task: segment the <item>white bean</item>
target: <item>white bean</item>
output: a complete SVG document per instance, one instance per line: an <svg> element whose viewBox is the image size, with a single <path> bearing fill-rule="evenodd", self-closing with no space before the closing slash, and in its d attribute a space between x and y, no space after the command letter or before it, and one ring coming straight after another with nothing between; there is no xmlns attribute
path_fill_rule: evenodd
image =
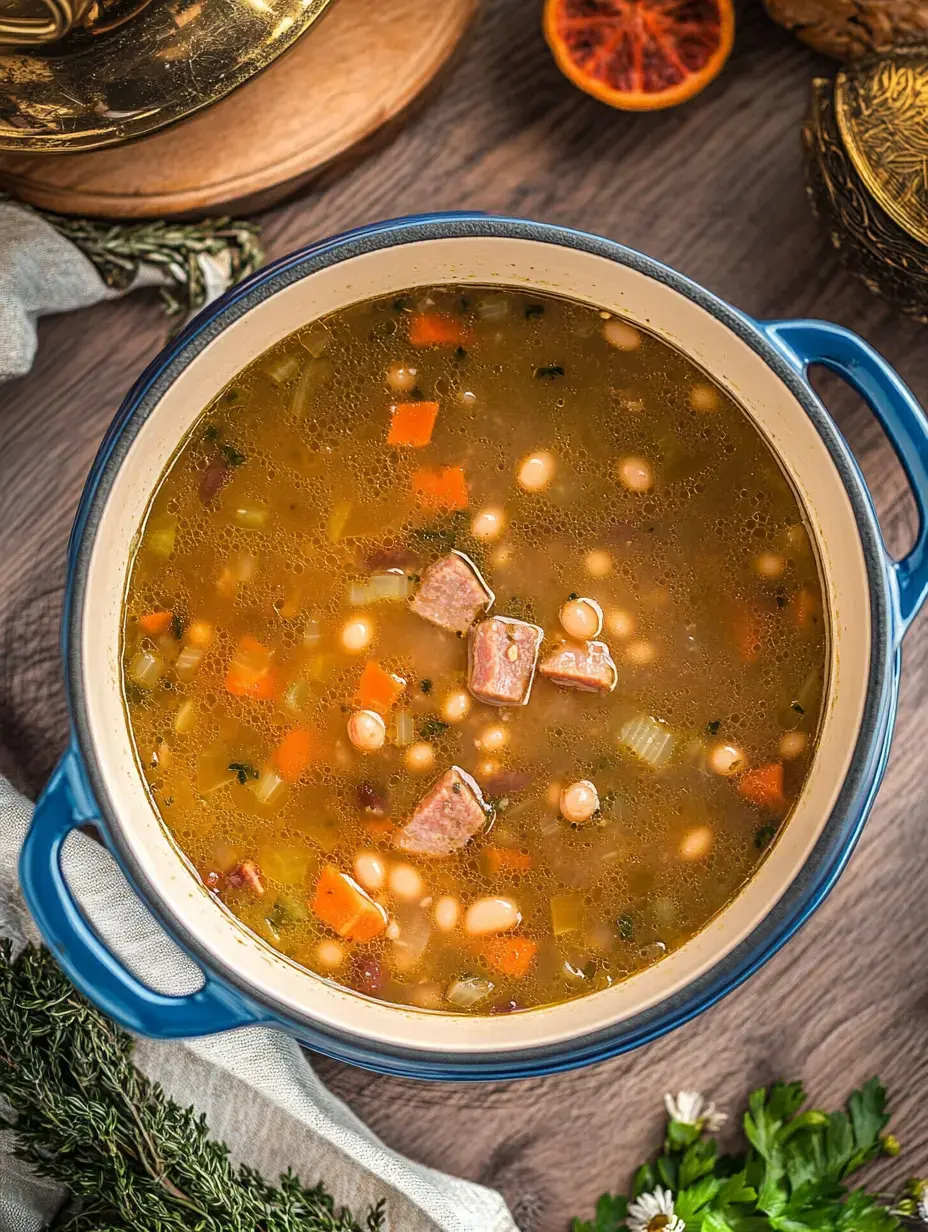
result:
<svg viewBox="0 0 928 1232"><path fill-rule="evenodd" d="M690 404L693 409L699 412L708 413L718 410L719 404L719 398L718 391L711 385L704 383L697 383L692 386L690 392Z"/></svg>
<svg viewBox="0 0 928 1232"><path fill-rule="evenodd" d="M471 708L471 699L469 693L465 690L455 690L447 695L442 702L441 713L444 721L452 724L461 722L467 717Z"/></svg>
<svg viewBox="0 0 928 1232"><path fill-rule="evenodd" d="M687 831L682 840L679 847L679 853L682 859L689 861L696 861L705 858L711 850L714 840L713 829L705 823Z"/></svg>
<svg viewBox="0 0 928 1232"><path fill-rule="evenodd" d="M602 629L603 619L602 607L594 600L582 597L569 600L562 605L559 615L560 622L564 630L569 636L578 640L590 640L596 638Z"/></svg>
<svg viewBox="0 0 928 1232"><path fill-rule="evenodd" d="M649 666L657 659L657 648L654 643L646 639L638 639L628 643L625 650L625 658L631 664L638 667Z"/></svg>
<svg viewBox="0 0 928 1232"><path fill-rule="evenodd" d="M601 549L593 549L587 553L584 562L585 568L590 575L597 578L607 577L613 570L613 560L609 553Z"/></svg>
<svg viewBox="0 0 928 1232"><path fill-rule="evenodd" d="M783 556L776 552L766 551L757 556L754 562L754 568L761 577L770 580L776 579L782 575L786 566L786 562Z"/></svg>
<svg viewBox="0 0 928 1232"><path fill-rule="evenodd" d="M597 790L594 784L587 780L580 780L569 785L561 792L559 802L561 814L566 820L579 823L588 820L598 810L600 803Z"/></svg>
<svg viewBox="0 0 928 1232"><path fill-rule="evenodd" d="M520 464L517 474L517 480L520 487L529 492L539 492L548 486L554 477L556 466L555 458L549 451L539 451L526 457Z"/></svg>
<svg viewBox="0 0 928 1232"><path fill-rule="evenodd" d="M505 510L499 506L489 506L474 515L471 525L471 529L475 538L488 542L497 539L503 532L507 523Z"/></svg>
<svg viewBox="0 0 928 1232"><path fill-rule="evenodd" d="M383 718L374 711L366 710L362 710L353 712L347 722L347 734L353 746L361 752L373 752L379 750L384 745L386 736L386 728Z"/></svg>
<svg viewBox="0 0 928 1232"><path fill-rule="evenodd" d="M605 615L605 622L608 632L617 638L626 639L634 632L635 624L634 616L629 612L623 609L609 609Z"/></svg>
<svg viewBox="0 0 928 1232"><path fill-rule="evenodd" d="M653 466L645 459L640 457L626 457L618 463L617 471L619 480L626 489L640 493L650 490L654 482Z"/></svg>
<svg viewBox="0 0 928 1232"><path fill-rule="evenodd" d="M342 626L340 637L341 644L346 651L353 654L361 653L369 647L374 638L374 628L373 623L368 617L361 615L350 619Z"/></svg>
<svg viewBox="0 0 928 1232"><path fill-rule="evenodd" d="M386 882L386 865L381 856L375 852L359 852L354 861L354 873L356 881L366 890L372 893L377 893L382 890Z"/></svg>
<svg viewBox="0 0 928 1232"><path fill-rule="evenodd" d="M387 384L394 390L398 392L409 392L415 387L417 380L417 369L405 366L399 363L394 363L388 369L386 375Z"/></svg>
<svg viewBox="0 0 928 1232"><path fill-rule="evenodd" d="M443 932L452 932L457 926L460 915L460 903L456 897L448 895L438 899L434 906L433 915L437 928Z"/></svg>
<svg viewBox="0 0 928 1232"><path fill-rule="evenodd" d="M412 773L418 774L427 773L434 766L435 756L433 747L428 742L417 742L408 746L404 753L404 762L408 770Z"/></svg>
<svg viewBox="0 0 928 1232"><path fill-rule="evenodd" d="M471 935L477 935L504 932L514 928L521 922L521 914L515 902L510 899L499 897L484 897L478 899L469 906L465 914L465 931Z"/></svg>
<svg viewBox="0 0 928 1232"><path fill-rule="evenodd" d="M804 732L797 730L784 733L778 744L779 755L786 760L791 760L799 757L806 751L809 741L808 735Z"/></svg>
<svg viewBox="0 0 928 1232"><path fill-rule="evenodd" d="M737 746L722 741L713 745L708 752L706 762L708 769L715 774L725 777L729 777L747 768L747 763L743 751Z"/></svg>
<svg viewBox="0 0 928 1232"><path fill-rule="evenodd" d="M405 901L417 902L424 896L424 884L418 871L411 865L403 863L392 864L389 870L387 879L388 887L394 896Z"/></svg>
<svg viewBox="0 0 928 1232"><path fill-rule="evenodd" d="M504 724L493 724L482 729L475 738L475 743L478 748L486 752L494 752L503 748L508 741L508 732Z"/></svg>
<svg viewBox="0 0 928 1232"><path fill-rule="evenodd" d="M637 349L641 344L642 339L639 331L626 322L619 319L610 319L605 322L602 328L603 337L611 345L623 351L629 351Z"/></svg>
<svg viewBox="0 0 928 1232"><path fill-rule="evenodd" d="M327 970L333 970L339 967L344 960L345 954L344 947L337 941L333 939L323 939L318 942L315 951L315 957L319 966Z"/></svg>

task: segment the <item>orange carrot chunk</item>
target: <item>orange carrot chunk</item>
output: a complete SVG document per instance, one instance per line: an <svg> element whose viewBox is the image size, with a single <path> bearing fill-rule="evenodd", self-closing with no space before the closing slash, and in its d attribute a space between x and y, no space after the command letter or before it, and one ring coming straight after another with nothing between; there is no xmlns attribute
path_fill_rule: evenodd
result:
<svg viewBox="0 0 928 1232"><path fill-rule="evenodd" d="M369 660L363 669L355 697L356 704L363 709L371 709L382 715L387 714L399 698L406 686L406 680L387 671L376 660Z"/></svg>
<svg viewBox="0 0 928 1232"><path fill-rule="evenodd" d="M820 605L815 595L806 587L801 587L792 597L790 601L790 610L795 624L798 629L805 630L811 629L817 623L820 612Z"/></svg>
<svg viewBox="0 0 928 1232"><path fill-rule="evenodd" d="M422 447L430 442L440 404L430 401L398 403L391 407L391 422L387 440L388 445L399 446Z"/></svg>
<svg viewBox="0 0 928 1232"><path fill-rule="evenodd" d="M528 852L516 849L493 846L488 846L485 850L485 861L488 875L492 877L530 869L533 865L533 858Z"/></svg>
<svg viewBox="0 0 928 1232"><path fill-rule="evenodd" d="M738 780L738 790L745 798L762 807L777 809L785 803L783 788L783 765L779 762L774 762L744 773Z"/></svg>
<svg viewBox="0 0 928 1232"><path fill-rule="evenodd" d="M465 509L468 504L468 492L465 474L460 466L447 466L439 468L419 468L413 473L412 480L413 490L422 508L456 510Z"/></svg>
<svg viewBox="0 0 928 1232"><path fill-rule="evenodd" d="M321 871L311 904L312 910L319 919L344 938L359 942L368 942L385 930L387 922L386 911L369 897L350 877L338 870L336 866L328 864Z"/></svg>
<svg viewBox="0 0 928 1232"><path fill-rule="evenodd" d="M467 340L470 332L464 322L448 313L432 311L413 314L409 320L409 342L416 347L442 346L457 346Z"/></svg>
<svg viewBox="0 0 928 1232"><path fill-rule="evenodd" d="M529 938L509 935L489 937L482 946L484 956L489 966L503 975L515 978L521 978L525 976L533 960L537 950L537 944Z"/></svg>
<svg viewBox="0 0 928 1232"><path fill-rule="evenodd" d="M313 732L304 728L294 728L288 732L274 752L274 761L282 778L291 783L298 781L317 755L317 742Z"/></svg>
<svg viewBox="0 0 928 1232"><path fill-rule="evenodd" d="M173 611L158 611L146 614L138 618L138 626L140 631L149 636L157 636L166 632L171 625L173 618Z"/></svg>
<svg viewBox="0 0 928 1232"><path fill-rule="evenodd" d="M273 670L271 652L253 637L247 634L239 642L225 679L226 690L236 696L245 696L266 700L276 696L277 684L276 674Z"/></svg>
<svg viewBox="0 0 928 1232"><path fill-rule="evenodd" d="M733 635L738 657L742 663L749 664L757 662L761 651L764 632L763 615L757 607L743 601L737 601L733 606L732 625Z"/></svg>

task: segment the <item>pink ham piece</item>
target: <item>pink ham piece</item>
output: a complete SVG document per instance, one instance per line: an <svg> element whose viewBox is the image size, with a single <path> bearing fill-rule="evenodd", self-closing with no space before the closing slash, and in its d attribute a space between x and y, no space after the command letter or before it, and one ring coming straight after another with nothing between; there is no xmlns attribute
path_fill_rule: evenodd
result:
<svg viewBox="0 0 928 1232"><path fill-rule="evenodd" d="M418 591L411 601L411 609L425 619L442 628L462 634L467 633L480 612L485 612L492 605L495 596L472 561L464 554L455 550L432 564L425 571Z"/></svg>
<svg viewBox="0 0 928 1232"><path fill-rule="evenodd" d="M470 650L469 688L474 697L488 704L500 706L525 705L529 699L543 633L539 626L511 618L496 616L480 622L473 635Z"/></svg>
<svg viewBox="0 0 928 1232"><path fill-rule="evenodd" d="M395 837L395 844L407 852L431 856L445 856L459 850L481 829L487 824L491 811L485 803L478 784L468 773L453 765L432 787L419 804L410 819Z"/></svg>
<svg viewBox="0 0 928 1232"><path fill-rule="evenodd" d="M539 664L539 670L542 675L561 685L587 691L609 693L614 689L618 678L618 672L607 645L598 641L566 642L555 649Z"/></svg>

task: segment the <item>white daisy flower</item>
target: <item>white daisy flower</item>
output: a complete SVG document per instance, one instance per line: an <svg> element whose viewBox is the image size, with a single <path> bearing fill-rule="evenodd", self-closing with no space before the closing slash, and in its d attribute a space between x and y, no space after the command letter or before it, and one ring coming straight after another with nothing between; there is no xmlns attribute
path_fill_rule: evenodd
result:
<svg viewBox="0 0 928 1232"><path fill-rule="evenodd" d="M685 1232L685 1223L674 1211L673 1195L670 1191L658 1186L653 1192L640 1195L628 1208L627 1223L630 1232Z"/></svg>
<svg viewBox="0 0 928 1232"><path fill-rule="evenodd" d="M682 1091L675 1097L668 1093L664 1098L665 1106L670 1119L697 1127L702 1131L717 1132L728 1119L728 1114L715 1106L713 1102L706 1103L703 1096L699 1092Z"/></svg>

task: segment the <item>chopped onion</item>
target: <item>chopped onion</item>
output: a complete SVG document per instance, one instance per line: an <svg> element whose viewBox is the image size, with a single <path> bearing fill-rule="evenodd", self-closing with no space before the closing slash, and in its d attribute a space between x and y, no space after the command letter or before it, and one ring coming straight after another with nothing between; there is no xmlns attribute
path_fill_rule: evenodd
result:
<svg viewBox="0 0 928 1232"><path fill-rule="evenodd" d="M140 650L130 662L128 674L135 683L144 688L151 689L158 683L165 669L166 664L161 655L153 651Z"/></svg>
<svg viewBox="0 0 928 1232"><path fill-rule="evenodd" d="M175 544L177 529L177 518L170 514L164 514L153 519L149 522L146 532L145 541L146 545L153 553L166 559L172 555Z"/></svg>
<svg viewBox="0 0 928 1232"><path fill-rule="evenodd" d="M305 365L293 392L290 404L291 414L300 421L304 418L313 394L322 386L330 382L334 374L334 370L330 360L326 357L314 358Z"/></svg>
<svg viewBox="0 0 928 1232"><path fill-rule="evenodd" d="M412 712L408 710L401 710L396 713L392 736L392 742L398 747L404 747L412 743L415 736Z"/></svg>
<svg viewBox="0 0 928 1232"><path fill-rule="evenodd" d="M420 907L398 904L397 909L397 922L399 926L399 935L392 943L392 962L397 971L407 974L413 971L421 961L429 942L431 934L431 925L428 913Z"/></svg>
<svg viewBox="0 0 928 1232"><path fill-rule="evenodd" d="M330 338L328 331L322 326L312 326L309 331L299 336L300 343L310 354L315 359L319 359L328 349Z"/></svg>
<svg viewBox="0 0 928 1232"><path fill-rule="evenodd" d="M346 525L352 509L351 503L347 501L337 501L331 511L327 524L326 532L328 540L333 543L339 542Z"/></svg>
<svg viewBox="0 0 928 1232"><path fill-rule="evenodd" d="M293 713L298 715L303 713L311 697L310 685L305 679L297 678L288 685L281 699L282 706Z"/></svg>
<svg viewBox="0 0 928 1232"><path fill-rule="evenodd" d="M237 582L247 583L253 580L256 571L257 559L253 554L243 552L231 557L228 563L227 568L230 577Z"/></svg>
<svg viewBox="0 0 928 1232"><path fill-rule="evenodd" d="M356 581L350 584L348 598L352 606L366 606L377 601L403 601L409 597L412 592L411 579L399 569L372 575L366 582Z"/></svg>
<svg viewBox="0 0 928 1232"><path fill-rule="evenodd" d="M627 720L620 730L618 738L619 743L642 760L653 769L658 769L665 764L671 755L675 744L675 737L664 725L650 716L642 714Z"/></svg>
<svg viewBox="0 0 928 1232"><path fill-rule="evenodd" d="M214 749L204 753L199 760L197 769L196 782L197 792L204 797L208 797L224 785L232 782L235 776L233 771L229 770L229 754L226 748Z"/></svg>
<svg viewBox="0 0 928 1232"><path fill-rule="evenodd" d="M191 680L198 670L205 652L200 648L195 646L185 646L181 651L174 665L174 669L179 679L186 681Z"/></svg>
<svg viewBox="0 0 928 1232"><path fill-rule="evenodd" d="M173 726L176 733L182 735L187 734L195 727L198 715L196 702L191 698L186 698L179 708L175 717Z"/></svg>
<svg viewBox="0 0 928 1232"><path fill-rule="evenodd" d="M234 509L232 517L235 524L245 529L262 529L266 523L269 515L268 506L260 502L246 502Z"/></svg>
<svg viewBox="0 0 928 1232"><path fill-rule="evenodd" d="M580 930L582 924L582 903L578 896L570 893L553 897L550 901L550 908L553 934L557 936Z"/></svg>
<svg viewBox="0 0 928 1232"><path fill-rule="evenodd" d="M265 767L258 779L253 782L252 789L256 798L261 805L272 806L280 802L286 793L287 785L272 767Z"/></svg>
<svg viewBox="0 0 928 1232"><path fill-rule="evenodd" d="M300 360L296 355L285 355L271 356L262 366L262 372L277 386L283 385L297 375L301 365Z"/></svg>
<svg viewBox="0 0 928 1232"><path fill-rule="evenodd" d="M475 307L475 313L479 319L490 321L501 321L509 317L509 300L507 296L501 295L490 295L477 300Z"/></svg>
<svg viewBox="0 0 928 1232"><path fill-rule="evenodd" d="M322 637L320 624L318 620L314 618L309 618L304 626L303 645L309 649L318 645Z"/></svg>
<svg viewBox="0 0 928 1232"><path fill-rule="evenodd" d="M449 985L445 995L448 1001L461 1008L470 1008L482 1001L493 991L494 985L490 980L477 976L473 976L455 980Z"/></svg>

